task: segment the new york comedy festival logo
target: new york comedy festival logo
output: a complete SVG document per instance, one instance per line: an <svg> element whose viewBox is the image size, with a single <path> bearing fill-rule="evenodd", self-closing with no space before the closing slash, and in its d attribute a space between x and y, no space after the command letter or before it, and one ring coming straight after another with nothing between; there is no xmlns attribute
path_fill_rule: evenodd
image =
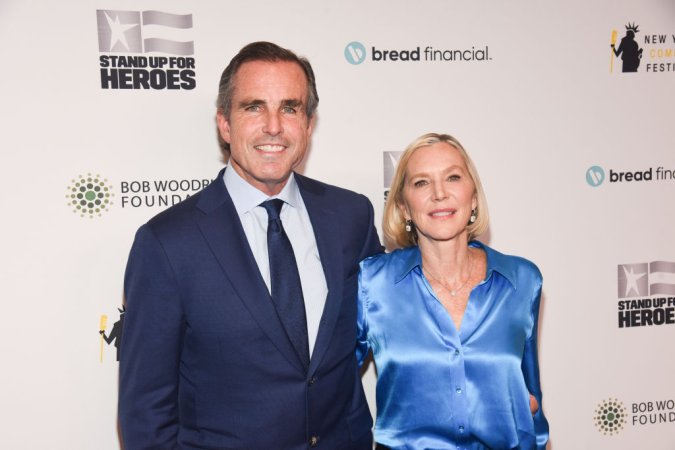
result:
<svg viewBox="0 0 675 450"><path fill-rule="evenodd" d="M625 24L621 33L618 29L612 29L610 35L610 72L633 73L640 72L652 74L675 71L675 34L672 30L654 29L644 29L640 24L633 21Z"/></svg>

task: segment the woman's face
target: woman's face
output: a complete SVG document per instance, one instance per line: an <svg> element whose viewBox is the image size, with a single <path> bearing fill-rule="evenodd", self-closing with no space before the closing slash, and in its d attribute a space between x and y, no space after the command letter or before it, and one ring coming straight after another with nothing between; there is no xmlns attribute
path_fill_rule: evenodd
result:
<svg viewBox="0 0 675 450"><path fill-rule="evenodd" d="M475 187L462 156L456 148L444 142L440 142L416 150L409 160L406 169L403 191L403 202L399 205L406 219L412 220L417 230L419 241L445 241L453 239L465 232L470 218L472 209L476 207Z"/></svg>

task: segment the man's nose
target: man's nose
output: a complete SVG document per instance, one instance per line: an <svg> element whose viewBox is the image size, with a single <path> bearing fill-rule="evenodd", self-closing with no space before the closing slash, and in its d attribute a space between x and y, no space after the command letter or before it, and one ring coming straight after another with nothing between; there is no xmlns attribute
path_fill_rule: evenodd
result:
<svg viewBox="0 0 675 450"><path fill-rule="evenodd" d="M270 135L278 135L283 131L280 116L278 112L274 111L269 111L265 116L265 121L263 129L263 132Z"/></svg>

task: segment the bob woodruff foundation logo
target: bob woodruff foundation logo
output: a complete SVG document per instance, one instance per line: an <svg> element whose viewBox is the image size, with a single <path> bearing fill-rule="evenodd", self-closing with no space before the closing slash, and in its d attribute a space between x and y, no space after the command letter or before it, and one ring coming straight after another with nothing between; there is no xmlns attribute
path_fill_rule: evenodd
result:
<svg viewBox="0 0 675 450"><path fill-rule="evenodd" d="M605 435L616 435L623 429L626 423L626 409L623 403L616 399L610 398L599 403L595 411L594 419L595 425L599 432Z"/></svg>
<svg viewBox="0 0 675 450"><path fill-rule="evenodd" d="M82 217L88 217L91 219L96 216L101 217L103 213L108 211L113 202L114 193L112 191L112 186L107 179L103 178L99 175L93 175L89 173L85 176L79 175L77 179L73 179L67 189L68 193L66 195L67 205L72 208L73 213L79 214Z"/></svg>

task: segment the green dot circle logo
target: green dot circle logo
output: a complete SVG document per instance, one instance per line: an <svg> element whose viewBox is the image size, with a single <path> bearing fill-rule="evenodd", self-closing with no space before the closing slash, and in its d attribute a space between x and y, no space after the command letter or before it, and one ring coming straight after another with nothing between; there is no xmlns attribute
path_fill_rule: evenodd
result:
<svg viewBox="0 0 675 450"><path fill-rule="evenodd" d="M610 398L599 403L595 411L594 421L595 425L599 432L606 435L616 435L621 431L626 423L626 412L625 407L621 401Z"/></svg>
<svg viewBox="0 0 675 450"><path fill-rule="evenodd" d="M114 194L112 191L113 187L107 180L98 175L93 175L89 173L85 176L79 175L77 179L71 180L71 184L67 188L68 193L66 195L67 205L72 208L73 212L80 215L80 217L89 217L90 219L96 217L101 217L103 212L108 212L109 208L113 203Z"/></svg>

